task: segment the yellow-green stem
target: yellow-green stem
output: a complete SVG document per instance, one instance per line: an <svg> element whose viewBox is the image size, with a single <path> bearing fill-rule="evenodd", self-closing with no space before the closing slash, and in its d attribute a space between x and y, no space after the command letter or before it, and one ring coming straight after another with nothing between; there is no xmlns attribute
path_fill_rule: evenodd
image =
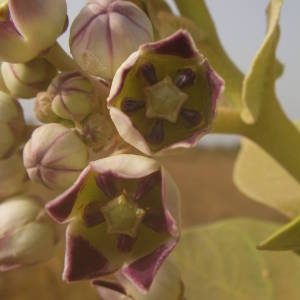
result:
<svg viewBox="0 0 300 300"><path fill-rule="evenodd" d="M78 69L78 67L74 60L66 53L58 43L54 43L56 44L44 54L44 57L58 69L58 70L63 71L72 71Z"/></svg>

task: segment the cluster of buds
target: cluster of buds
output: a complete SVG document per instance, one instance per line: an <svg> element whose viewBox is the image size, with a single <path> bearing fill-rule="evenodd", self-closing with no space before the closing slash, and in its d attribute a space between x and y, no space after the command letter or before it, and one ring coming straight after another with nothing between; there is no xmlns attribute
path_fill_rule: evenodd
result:
<svg viewBox="0 0 300 300"><path fill-rule="evenodd" d="M191 147L209 130L216 112L216 106L224 85L223 81L197 49L188 31L180 30L163 40L155 41L151 22L141 1L109 0L89 0L75 19L70 30L70 49L74 59L74 69L66 71L47 57L60 34L66 29L67 21L65 0L40 1L0 0L0 59L1 63L0 84L0 119L0 185L0 200L21 192L26 168L28 179L61 194L46 205L47 212L57 223L67 223L65 264L63 278L67 281L92 280L103 299L151 299L142 296L141 292L149 291L149 297L161 297L161 283L166 275L173 282L165 281L167 287L176 281L169 299L183 299L180 277L168 264L159 270L180 239L180 201L177 187L167 170L155 158L169 150L180 147ZM49 258L56 242L55 233L44 213L33 199L12 199L0 205L0 269L8 269L15 266L28 265ZM36 97L35 114L38 121L46 123L31 131L31 136L25 144L24 137L24 121L21 108L15 98L30 98ZM92 149L98 160L88 162ZM16 249L16 254L12 258L10 248ZM23 149L23 162L19 154ZM138 149L140 156L134 154Z"/></svg>

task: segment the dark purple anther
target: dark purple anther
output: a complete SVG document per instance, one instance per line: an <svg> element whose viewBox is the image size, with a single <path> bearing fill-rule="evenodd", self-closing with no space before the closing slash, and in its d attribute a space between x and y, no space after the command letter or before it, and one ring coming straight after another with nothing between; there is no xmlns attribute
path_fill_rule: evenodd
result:
<svg viewBox="0 0 300 300"><path fill-rule="evenodd" d="M199 112L194 110L188 109L182 109L180 113L182 117L192 125L194 126L199 125L203 118L203 115Z"/></svg>
<svg viewBox="0 0 300 300"><path fill-rule="evenodd" d="M116 197L117 195L117 191L116 187L114 183L114 177L112 174L108 174L99 174L96 178L96 182L99 188L104 192L107 197L112 198Z"/></svg>
<svg viewBox="0 0 300 300"><path fill-rule="evenodd" d="M143 220L143 224L155 231L158 232L162 232L167 230L167 225L165 217L161 212L152 211L148 211L145 215Z"/></svg>
<svg viewBox="0 0 300 300"><path fill-rule="evenodd" d="M156 172L142 179L139 184L136 191L134 198L136 201L140 200L143 196L145 194L149 192L161 179L160 172Z"/></svg>
<svg viewBox="0 0 300 300"><path fill-rule="evenodd" d="M163 120L158 119L155 123L149 134L146 137L149 142L153 144L161 144L164 139L164 127Z"/></svg>
<svg viewBox="0 0 300 300"><path fill-rule="evenodd" d="M94 201L85 206L82 216L84 222L87 227L92 227L100 224L104 222L105 220L101 211L100 208L99 202L95 201Z"/></svg>
<svg viewBox="0 0 300 300"><path fill-rule="evenodd" d="M131 98L126 98L122 101L121 106L121 110L125 113L133 112L142 108L144 108L145 104L143 101L136 100Z"/></svg>
<svg viewBox="0 0 300 300"><path fill-rule="evenodd" d="M135 241L135 239L130 236L129 236L125 234L120 234L118 237L117 247L120 252L130 252L132 249L133 245Z"/></svg>
<svg viewBox="0 0 300 300"><path fill-rule="evenodd" d="M139 69L139 71L149 83L149 84L153 85L153 84L157 83L157 78L155 69L153 65L154 64L148 63L144 63Z"/></svg>
<svg viewBox="0 0 300 300"><path fill-rule="evenodd" d="M184 69L178 70L177 75L176 73L175 83L178 88L181 88L192 85L193 84L196 77L196 76L195 72L191 69L190 68L186 68Z"/></svg>

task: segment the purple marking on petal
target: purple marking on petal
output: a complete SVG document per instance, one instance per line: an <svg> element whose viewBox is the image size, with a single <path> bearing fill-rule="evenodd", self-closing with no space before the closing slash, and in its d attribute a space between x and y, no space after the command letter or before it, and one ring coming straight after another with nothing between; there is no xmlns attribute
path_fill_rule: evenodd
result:
<svg viewBox="0 0 300 300"><path fill-rule="evenodd" d="M167 244L164 244L156 249L155 251L148 255L143 257L140 259L134 262L122 270L125 275L138 287L143 290L148 290L150 287L156 274L164 261L177 244L177 240L173 240Z"/></svg>
<svg viewBox="0 0 300 300"><path fill-rule="evenodd" d="M82 216L84 222L87 227L92 227L100 224L104 222L105 220L103 215L101 211L101 207L99 203L100 202L94 201L92 202L91 202L87 205L84 208Z"/></svg>
<svg viewBox="0 0 300 300"><path fill-rule="evenodd" d="M135 240L135 239L125 234L121 234L118 236L117 249L121 252L130 252L132 250Z"/></svg>
<svg viewBox="0 0 300 300"><path fill-rule="evenodd" d="M193 85L194 82L196 78L196 74L193 70L189 68L184 68L186 69L179 69L177 73L174 81L177 87L180 88Z"/></svg>
<svg viewBox="0 0 300 300"><path fill-rule="evenodd" d="M117 195L117 190L114 181L114 177L111 173L108 173L104 174L98 174L96 178L96 182L99 188L104 192L107 197L112 198L116 197Z"/></svg>
<svg viewBox="0 0 300 300"><path fill-rule="evenodd" d="M149 134L146 137L146 138L150 143L155 144L161 144L164 139L164 127L163 120L158 119L155 123Z"/></svg>
<svg viewBox="0 0 300 300"><path fill-rule="evenodd" d="M124 295L127 295L126 291L122 285L116 282L110 282L102 280L97 279L97 280L92 281L92 284L95 286L102 288L106 288L114 291Z"/></svg>
<svg viewBox="0 0 300 300"><path fill-rule="evenodd" d="M46 207L48 212L53 218L59 222L63 222L71 213L77 197L78 192L80 191L81 185L77 185L76 187L67 191L58 201L50 202L48 203Z"/></svg>
<svg viewBox="0 0 300 300"><path fill-rule="evenodd" d="M146 177L142 178L137 188L134 198L135 201L139 201L143 196L145 194L149 192L157 183L161 182L160 170L156 172L151 174Z"/></svg>
<svg viewBox="0 0 300 300"><path fill-rule="evenodd" d="M168 225L164 213L163 215L163 211L157 212L149 210L145 215L142 222L143 222L143 224L155 231L161 233L161 232L168 231Z"/></svg>
<svg viewBox="0 0 300 300"><path fill-rule="evenodd" d="M86 240L80 236L75 236L69 235L67 240L66 261L66 265L64 273L64 278L68 281L76 281L85 279L89 279L93 278L110 273L108 266L108 260L95 248Z"/></svg>
<svg viewBox="0 0 300 300"><path fill-rule="evenodd" d="M148 82L148 83L152 85L156 83L157 83L157 78L155 69L152 63L146 63L142 65L141 65L138 72L141 73Z"/></svg>
<svg viewBox="0 0 300 300"><path fill-rule="evenodd" d="M192 125L195 126L199 124L203 119L203 115L199 112L194 110L188 109L183 109L180 111L180 115L187 121Z"/></svg>
<svg viewBox="0 0 300 300"><path fill-rule="evenodd" d="M121 110L125 113L133 112L143 108L145 107L145 103L143 101L137 100L130 98L126 98L122 101L121 106Z"/></svg>
<svg viewBox="0 0 300 300"><path fill-rule="evenodd" d="M186 31L180 30L175 33L167 38L164 39L157 42L145 44L141 46L142 50L148 51L159 54L166 55L172 55L179 56L185 58L193 58L199 55L193 41L191 35Z"/></svg>

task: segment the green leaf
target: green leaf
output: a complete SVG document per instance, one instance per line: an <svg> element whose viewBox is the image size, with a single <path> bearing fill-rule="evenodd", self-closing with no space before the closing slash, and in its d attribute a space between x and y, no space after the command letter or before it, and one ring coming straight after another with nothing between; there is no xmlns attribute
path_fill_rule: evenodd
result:
<svg viewBox="0 0 300 300"><path fill-rule="evenodd" d="M275 97L275 81L278 75L282 73L282 65L279 64L276 59L276 50L278 43L280 34L279 23L282 0L271 0L267 12L268 26L267 33L264 40L253 61L249 71L244 80L243 84L242 99L244 106L241 115L242 119L247 123L251 124L255 123L259 116L262 105L270 101L274 101Z"/></svg>
<svg viewBox="0 0 300 300"><path fill-rule="evenodd" d="M212 300L300 300L299 282L300 278L300 260L294 253L278 252L262 252L256 250L256 244L277 228L277 224L245 219L224 221L210 225L190 229L184 232L180 242L172 256L180 269L185 286L185 297L189 300L207 299Z"/></svg>
<svg viewBox="0 0 300 300"><path fill-rule="evenodd" d="M289 217L297 217L300 213L300 183L289 173L274 159L261 148L249 140L244 139L242 142L240 151L234 167L233 178L235 184L239 190L249 197L257 201L274 208Z"/></svg>
<svg viewBox="0 0 300 300"><path fill-rule="evenodd" d="M266 250L300 250L300 217L298 217L274 232L272 235L265 240L259 245L259 249Z"/></svg>
<svg viewBox="0 0 300 300"><path fill-rule="evenodd" d="M206 56L211 64L224 79L226 83L226 87L222 99L221 105L237 109L241 109L242 107L241 96L243 75L239 69L234 64L227 54L222 45L218 36L216 28L204 0L175 0L178 8L182 15L191 22L193 23L193 27L198 27L201 36L206 38L197 44L199 51L205 56ZM193 30L192 34L195 39L197 39L195 30ZM170 26L170 24L165 24L165 26Z"/></svg>

